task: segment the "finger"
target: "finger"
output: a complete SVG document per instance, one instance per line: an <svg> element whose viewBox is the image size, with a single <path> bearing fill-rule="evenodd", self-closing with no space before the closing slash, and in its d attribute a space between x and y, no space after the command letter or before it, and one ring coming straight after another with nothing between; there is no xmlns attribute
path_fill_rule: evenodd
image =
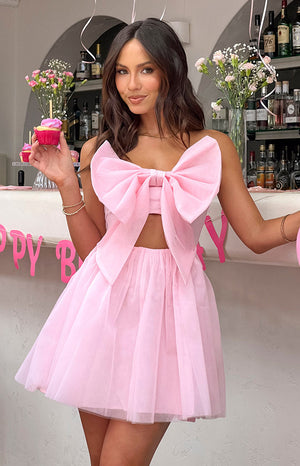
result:
<svg viewBox="0 0 300 466"><path fill-rule="evenodd" d="M37 137L35 133L34 132L31 139L31 143L33 144L37 141Z"/></svg>
<svg viewBox="0 0 300 466"><path fill-rule="evenodd" d="M65 138L64 133L62 130L60 133L60 147L61 151L69 150L69 148Z"/></svg>

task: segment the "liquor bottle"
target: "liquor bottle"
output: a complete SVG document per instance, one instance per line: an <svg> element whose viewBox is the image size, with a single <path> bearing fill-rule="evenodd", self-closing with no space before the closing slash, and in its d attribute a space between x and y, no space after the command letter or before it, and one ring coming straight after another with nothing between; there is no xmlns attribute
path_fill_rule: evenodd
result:
<svg viewBox="0 0 300 466"><path fill-rule="evenodd" d="M274 99L273 110L275 115L275 129L280 129L283 127L283 123L282 119L283 115L283 110L282 89L282 83L278 81L277 81L275 85L275 95Z"/></svg>
<svg viewBox="0 0 300 466"><path fill-rule="evenodd" d="M282 115L283 128L286 128L286 121L287 105L289 98L289 81L283 81L282 84Z"/></svg>
<svg viewBox="0 0 300 466"><path fill-rule="evenodd" d="M276 184L276 189L284 190L288 190L290 186L290 176L289 174L287 161L286 157L285 150L281 150L281 157L279 165L279 170L277 175Z"/></svg>
<svg viewBox="0 0 300 466"><path fill-rule="evenodd" d="M263 188L265 187L265 179L266 159L266 152L265 145L261 144L263 145L260 145L258 162L257 163L257 186L259 186Z"/></svg>
<svg viewBox="0 0 300 466"><path fill-rule="evenodd" d="M257 186L257 172L255 158L255 151L250 151L249 156L249 161L247 173L247 188Z"/></svg>
<svg viewBox="0 0 300 466"><path fill-rule="evenodd" d="M77 98L73 98L73 105L72 112L71 116L69 120L69 141L74 144L74 142L79 140L80 126L80 119L81 111L79 107L78 108L78 103Z"/></svg>
<svg viewBox="0 0 300 466"><path fill-rule="evenodd" d="M294 89L294 102L295 110L296 122L295 126L296 128L300 128L300 89Z"/></svg>
<svg viewBox="0 0 300 466"><path fill-rule="evenodd" d="M257 39L250 39L249 44L251 48L248 59L251 63L255 64L259 61L258 48Z"/></svg>
<svg viewBox="0 0 300 466"><path fill-rule="evenodd" d="M252 94L248 99L245 106L246 116L246 121L247 135L251 141L255 139L256 123L256 99L255 94Z"/></svg>
<svg viewBox="0 0 300 466"><path fill-rule="evenodd" d="M276 30L274 24L274 11L272 10L273 11L269 11L269 23L267 27L265 28L263 36L264 42L264 52L266 56L267 54L270 58L274 58L276 55Z"/></svg>
<svg viewBox="0 0 300 466"><path fill-rule="evenodd" d="M82 140L88 140L91 136L91 117L88 111L88 103L85 101L83 105L83 111L80 118L80 130L79 139Z"/></svg>
<svg viewBox="0 0 300 466"><path fill-rule="evenodd" d="M92 63L91 68L91 79L98 79L102 78L103 72L103 64L101 55L100 50L100 45L101 44L97 43L96 48L96 59L95 63Z"/></svg>
<svg viewBox="0 0 300 466"><path fill-rule="evenodd" d="M298 5L297 10L297 15L292 25L292 45L293 55L300 55L300 5Z"/></svg>
<svg viewBox="0 0 300 466"><path fill-rule="evenodd" d="M256 99L256 124L257 130L263 130L267 129L268 121L268 113L266 109L262 104L261 101L262 100L264 101L264 105L267 105L267 101L265 100L264 99L267 94L267 88L266 86L261 89L261 95L260 97Z"/></svg>
<svg viewBox="0 0 300 466"><path fill-rule="evenodd" d="M286 127L289 128L296 128L300 126L299 103L300 105L300 90L298 89L294 89L294 91L293 95L288 95L286 98L285 105L286 109L285 118Z"/></svg>
<svg viewBox="0 0 300 466"><path fill-rule="evenodd" d="M267 158L266 162L265 179L265 187L269 189L274 189L275 187L275 148L274 144L269 144Z"/></svg>
<svg viewBox="0 0 300 466"><path fill-rule="evenodd" d="M282 0L281 18L278 23L277 30L278 55L278 57L285 57L291 55L291 25L287 15L287 0Z"/></svg>
<svg viewBox="0 0 300 466"><path fill-rule="evenodd" d="M91 114L91 134L93 137L98 135L99 134L100 124L100 114L101 116L100 109L100 104L99 95L96 95L95 100L95 105L94 109Z"/></svg>
<svg viewBox="0 0 300 466"><path fill-rule="evenodd" d="M86 52L84 51L80 51L81 59L78 64L76 70L76 81L82 81L86 79L90 79L90 67L89 63L86 63Z"/></svg>
<svg viewBox="0 0 300 466"><path fill-rule="evenodd" d="M268 97L268 101L267 106L269 111L267 115L267 125L268 129L275 129L275 121L274 106L275 100L274 93Z"/></svg>
<svg viewBox="0 0 300 466"><path fill-rule="evenodd" d="M298 145L297 148L297 153L294 161L293 168L291 175L291 189L300 189L300 145Z"/></svg>
<svg viewBox="0 0 300 466"><path fill-rule="evenodd" d="M264 53L264 41L263 34L261 34L260 41L258 41L260 28L261 23L261 19L259 14L256 14L255 17L254 37L256 40L257 48L260 52L261 54Z"/></svg>

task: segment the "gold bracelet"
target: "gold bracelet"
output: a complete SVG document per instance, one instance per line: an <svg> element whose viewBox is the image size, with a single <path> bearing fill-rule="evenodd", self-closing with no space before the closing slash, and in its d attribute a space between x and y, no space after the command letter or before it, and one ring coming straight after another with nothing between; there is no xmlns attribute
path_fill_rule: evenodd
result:
<svg viewBox="0 0 300 466"><path fill-rule="evenodd" d="M289 215L288 213L287 215L283 216L281 221L280 230L282 238L287 242L294 242L294 240L292 240L288 239L286 235L284 230L284 226L286 219Z"/></svg>
<svg viewBox="0 0 300 466"><path fill-rule="evenodd" d="M67 216L71 216L76 214L82 209L85 207L85 203L82 199L83 204L75 211L70 213L67 213L65 210L65 208L62 209L63 213Z"/></svg>
<svg viewBox="0 0 300 466"><path fill-rule="evenodd" d="M81 195L81 200L77 203L76 204L67 206L63 205L62 206L63 209L68 208L70 208L75 207L79 205L83 202L83 198Z"/></svg>

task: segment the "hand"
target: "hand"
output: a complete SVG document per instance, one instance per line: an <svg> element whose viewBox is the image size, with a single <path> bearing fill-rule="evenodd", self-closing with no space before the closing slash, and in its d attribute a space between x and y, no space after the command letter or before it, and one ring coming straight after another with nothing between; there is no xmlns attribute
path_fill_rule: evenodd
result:
<svg viewBox="0 0 300 466"><path fill-rule="evenodd" d="M29 159L29 163L44 174L49 179L55 183L59 187L63 185L68 180L73 177L76 177L70 151L66 142L63 132L60 132L60 149L53 145L40 145L35 134L32 136L32 147Z"/></svg>

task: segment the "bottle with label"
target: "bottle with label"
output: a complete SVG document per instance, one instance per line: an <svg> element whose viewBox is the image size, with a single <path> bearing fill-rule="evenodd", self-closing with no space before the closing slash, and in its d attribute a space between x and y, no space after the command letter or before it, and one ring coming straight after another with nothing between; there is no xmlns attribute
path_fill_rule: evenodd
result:
<svg viewBox="0 0 300 466"><path fill-rule="evenodd" d="M281 17L278 23L277 30L278 57L285 57L291 55L291 25L287 15L287 0L282 0Z"/></svg>
<svg viewBox="0 0 300 466"><path fill-rule="evenodd" d="M80 122L80 132L79 139L84 141L89 139L91 136L91 116L88 111L88 103L85 101L83 105L83 111L81 115Z"/></svg>
<svg viewBox="0 0 300 466"><path fill-rule="evenodd" d="M247 173L247 188L257 186L257 172L255 158L255 151L250 151L249 156L249 161Z"/></svg>
<svg viewBox="0 0 300 466"><path fill-rule="evenodd" d="M91 68L91 79L101 79L103 75L103 64L101 55L100 50L100 45L98 42L96 45L96 52L95 63L92 63Z"/></svg>
<svg viewBox="0 0 300 466"><path fill-rule="evenodd" d="M267 115L268 120L267 121L267 125L268 129L275 129L275 116L274 109L275 97L273 92L268 98L268 102L267 106L269 111Z"/></svg>
<svg viewBox="0 0 300 466"><path fill-rule="evenodd" d="M79 140L80 124L80 119L81 111L79 107L78 108L78 103L77 98L73 98L73 103L72 112L71 116L69 120L69 139L70 143L74 144L74 142Z"/></svg>
<svg viewBox="0 0 300 466"><path fill-rule="evenodd" d="M251 63L255 64L259 61L258 48L257 39L250 39L249 44L249 45L251 48L248 59Z"/></svg>
<svg viewBox="0 0 300 466"><path fill-rule="evenodd" d="M257 163L257 186L259 186L263 188L265 187L265 180L266 160L266 152L265 145L261 144L263 145L260 145L259 153L259 157Z"/></svg>
<svg viewBox="0 0 300 466"><path fill-rule="evenodd" d="M251 141L255 139L256 123L256 99L255 94L252 94L248 99L245 106L246 121L247 135Z"/></svg>
<svg viewBox="0 0 300 466"><path fill-rule="evenodd" d="M276 189L284 190L288 190L290 186L290 177L288 169L288 165L286 157L285 151L284 148L281 152L281 157L279 165L279 168L276 181Z"/></svg>
<svg viewBox="0 0 300 466"><path fill-rule="evenodd" d="M266 95L267 95L267 88L266 86L261 89L261 95L260 97L256 99L256 126L257 130L266 130L268 125L268 114L267 110L263 105L261 101L263 100L264 101L264 105L267 106L267 102L268 101L264 100Z"/></svg>
<svg viewBox="0 0 300 466"><path fill-rule="evenodd" d="M76 81L82 81L86 79L90 79L90 64L88 63L86 63L86 52L84 51L80 51L81 59L78 64L76 70Z"/></svg>
<svg viewBox="0 0 300 466"><path fill-rule="evenodd" d="M272 10L273 11L269 11L269 23L267 27L265 28L263 36L264 42L264 54L269 56L271 58L275 58L276 54L276 30L274 24L274 11Z"/></svg>
<svg viewBox="0 0 300 466"><path fill-rule="evenodd" d="M300 89L294 89L294 102L295 110L296 122L295 126L296 128L300 128Z"/></svg>
<svg viewBox="0 0 300 466"><path fill-rule="evenodd" d="M300 102L300 90L298 89L294 89L294 91L293 95L288 95L286 98L285 104L286 108L285 121L287 129L288 128L296 128L300 126L299 106Z"/></svg>
<svg viewBox="0 0 300 466"><path fill-rule="evenodd" d="M275 129L280 129L283 127L283 123L282 119L283 115L283 111L282 106L283 108L282 91L282 83L278 81L277 81L275 85L275 92L273 108L273 112L275 115Z"/></svg>
<svg viewBox="0 0 300 466"><path fill-rule="evenodd" d="M100 102L99 95L96 95L95 100L95 105L94 109L91 114L91 129L92 127L91 133L92 137L96 136L99 134L100 126L100 114L101 116L100 107Z"/></svg>
<svg viewBox="0 0 300 466"><path fill-rule="evenodd" d="M292 24L292 47L293 55L300 55L300 5L298 5L297 10L297 15L294 22Z"/></svg>
<svg viewBox="0 0 300 466"><path fill-rule="evenodd" d="M286 128L286 121L287 107L289 99L289 81L283 81L282 84L282 113L283 115L282 116L283 128Z"/></svg>
<svg viewBox="0 0 300 466"><path fill-rule="evenodd" d="M291 175L291 189L300 189L300 145L298 145L297 148L297 153L294 161L293 168Z"/></svg>
<svg viewBox="0 0 300 466"><path fill-rule="evenodd" d="M265 187L269 189L274 189L275 187L275 148L274 144L269 144L268 152L267 157L266 163L265 178Z"/></svg>
<svg viewBox="0 0 300 466"><path fill-rule="evenodd" d="M260 52L262 55L264 52L264 41L263 34L261 34L260 41L258 41L259 37L260 26L261 24L261 19L260 14L256 14L255 17L254 36L256 40L257 48Z"/></svg>

